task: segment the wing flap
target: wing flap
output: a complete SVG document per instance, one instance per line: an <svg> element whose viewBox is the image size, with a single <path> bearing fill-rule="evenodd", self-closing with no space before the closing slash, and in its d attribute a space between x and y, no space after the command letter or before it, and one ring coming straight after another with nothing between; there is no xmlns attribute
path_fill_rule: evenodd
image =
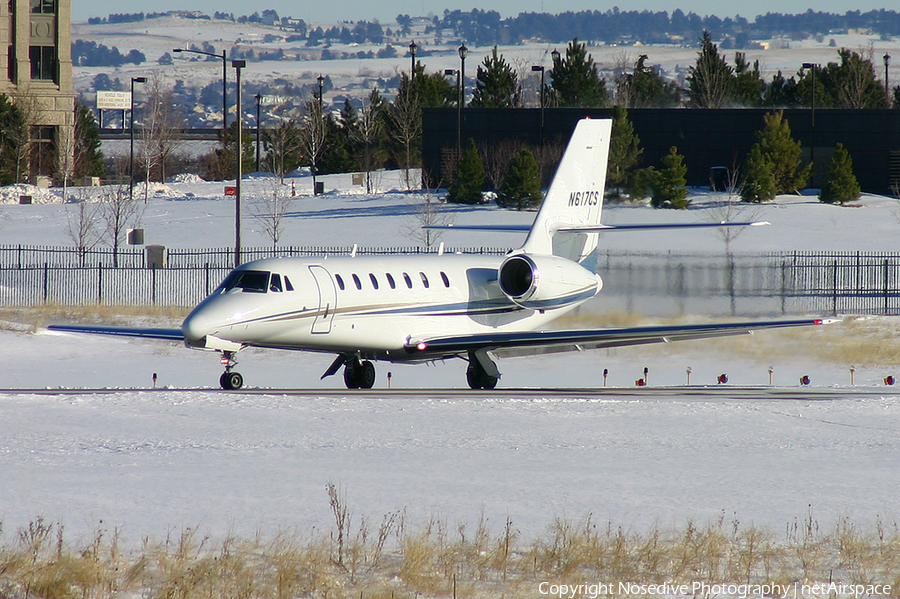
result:
<svg viewBox="0 0 900 599"><path fill-rule="evenodd" d="M508 356L608 348L749 334L756 330L819 325L834 322L821 319L804 319L687 325L670 325L618 328L524 332L483 334L411 341L405 348L408 353L423 356L448 355L482 349Z"/></svg>

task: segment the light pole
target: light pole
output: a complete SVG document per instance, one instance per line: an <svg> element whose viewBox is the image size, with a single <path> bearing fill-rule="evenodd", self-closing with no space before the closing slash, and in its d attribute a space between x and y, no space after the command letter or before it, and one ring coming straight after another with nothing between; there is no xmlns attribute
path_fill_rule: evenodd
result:
<svg viewBox="0 0 900 599"><path fill-rule="evenodd" d="M256 101L256 168L256 172L260 172L260 149L261 107L262 95L258 92L255 97Z"/></svg>
<svg viewBox="0 0 900 599"><path fill-rule="evenodd" d="M539 92L540 110L540 138L541 148L544 144L544 89L545 67L542 65L533 65L531 68L533 73L540 71L541 75Z"/></svg>
<svg viewBox="0 0 900 599"><path fill-rule="evenodd" d="M891 100L889 84L889 69L891 57L887 52L883 56L883 62L885 69L885 91L888 107L889 109L892 103Z"/></svg>
<svg viewBox="0 0 900 599"><path fill-rule="evenodd" d="M414 80L415 74L415 62L417 51L417 46L414 41L411 41L409 45L409 50L411 58L411 66L410 81Z"/></svg>
<svg viewBox="0 0 900 599"><path fill-rule="evenodd" d="M237 126L236 136L237 148L236 152L237 160L236 180L235 189L236 193L235 216L235 242L234 265L237 268L241 263L241 190L242 168L242 109L241 86L241 69L246 67L246 60L232 60L232 66L236 71L236 122Z"/></svg>
<svg viewBox="0 0 900 599"><path fill-rule="evenodd" d="M177 48L172 51L176 53L187 52L220 58L221 58L223 65L223 133L227 133L227 58L225 50L222 51L221 55L198 50ZM223 144L225 138L223 136Z"/></svg>
<svg viewBox="0 0 900 599"><path fill-rule="evenodd" d="M459 102L461 106L465 106L465 92L464 88L465 84L465 60L468 53L468 48L463 44L458 48L458 52L461 62L461 66L459 75L461 84L458 88L460 96Z"/></svg>
<svg viewBox="0 0 900 599"><path fill-rule="evenodd" d="M459 95L458 93L457 110L457 151L456 160L459 161L461 157L460 153L461 151L461 104L459 101ZM461 74L460 70L450 69L445 69L444 74L447 76L451 76L455 74L457 78L457 88L459 91Z"/></svg>
<svg viewBox="0 0 900 599"><path fill-rule="evenodd" d="M814 186L815 174L816 169L814 153L815 143L815 92L817 85L816 71L819 65L816 63L803 63L802 66L805 69L811 69L812 73L811 117L810 142L810 155L812 167L810 181L811 186Z"/></svg>
<svg viewBox="0 0 900 599"><path fill-rule="evenodd" d="M147 79L144 77L131 77L131 84L130 109L130 149L129 172L129 200L133 199L133 183L134 179L133 175L134 157L134 83L145 83Z"/></svg>

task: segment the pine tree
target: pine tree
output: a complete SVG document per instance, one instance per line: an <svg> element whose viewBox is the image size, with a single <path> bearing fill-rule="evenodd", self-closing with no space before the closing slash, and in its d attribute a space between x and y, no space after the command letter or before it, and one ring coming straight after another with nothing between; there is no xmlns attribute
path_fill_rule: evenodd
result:
<svg viewBox="0 0 900 599"><path fill-rule="evenodd" d="M485 179L483 164L474 141L470 137L468 147L463 152L457 167L456 177L447 197L448 202L464 204L480 204L483 200L482 189Z"/></svg>
<svg viewBox="0 0 900 599"><path fill-rule="evenodd" d="M747 62L745 53L740 52L735 53L735 64L734 99L739 105L749 107L756 107L760 105L765 85L760 74L759 61L757 60L751 65Z"/></svg>
<svg viewBox="0 0 900 599"><path fill-rule="evenodd" d="M608 158L607 181L607 187L614 186L616 197L618 197L622 186L626 185L633 169L639 162L643 150L639 147L640 141L639 137L634 134L634 128L628 117L626 108L619 106L614 106L612 112L613 126Z"/></svg>
<svg viewBox="0 0 900 599"><path fill-rule="evenodd" d="M858 181L853 172L852 161L849 153L839 142L834 152L826 167L825 180L819 195L820 201L827 203L842 203L858 199L861 191Z"/></svg>
<svg viewBox="0 0 900 599"><path fill-rule="evenodd" d="M101 150L100 132L92 111L88 107L76 102L76 115L73 177L101 177L105 175L104 156Z"/></svg>
<svg viewBox="0 0 900 599"><path fill-rule="evenodd" d="M566 48L565 58L553 58L553 69L550 74L552 88L559 106L564 107L602 107L607 105L609 101L609 95L606 89L605 80L599 77L598 68L591 56L587 53L585 44L579 44L576 37Z"/></svg>
<svg viewBox="0 0 900 599"><path fill-rule="evenodd" d="M470 105L474 107L491 108L515 108L521 105L521 95L516 73L506 61L502 55L498 55L496 46L494 46L492 53L484 58L483 65L477 68L477 80Z"/></svg>
<svg viewBox="0 0 900 599"><path fill-rule="evenodd" d="M719 54L717 46L713 42L709 31L704 30L701 36L701 48L695 65L690 68L690 72L687 79L689 86L688 92L691 105L698 108L722 108L731 103L733 96L734 79L733 70Z"/></svg>
<svg viewBox="0 0 900 599"><path fill-rule="evenodd" d="M8 133L24 129L26 125L22 113L6 94L0 94L0 132L4 132L0 137L0 185L8 185L16 182L17 176L20 169L16 159L21 153L17 151L16 140L21 136Z"/></svg>
<svg viewBox="0 0 900 599"><path fill-rule="evenodd" d="M686 180L687 168L683 163L683 156L678 154L677 147L671 146L669 153L662 160L664 168L656 172L653 184L653 195L651 199L651 206L658 208L687 209L691 202L687 199L688 191L686 187Z"/></svg>
<svg viewBox="0 0 900 599"><path fill-rule="evenodd" d="M775 194L794 193L805 186L812 168L811 164L803 165L801 161L802 152L800 142L793 139L788 122L784 119L782 110L764 116L764 129L756 133L758 140L757 144L769 163L774 181L775 187Z"/></svg>
<svg viewBox="0 0 900 599"><path fill-rule="evenodd" d="M538 206L542 200L542 195L540 185L540 169L533 153L527 149L522 149L511 162L503 184L497 195L497 203L502 207L509 207L521 210Z"/></svg>
<svg viewBox="0 0 900 599"><path fill-rule="evenodd" d="M759 203L774 200L776 193L775 181L771 164L768 158L763 152L759 144L755 144L748 154L744 167L744 179L741 185L740 192L743 201L751 203Z"/></svg>

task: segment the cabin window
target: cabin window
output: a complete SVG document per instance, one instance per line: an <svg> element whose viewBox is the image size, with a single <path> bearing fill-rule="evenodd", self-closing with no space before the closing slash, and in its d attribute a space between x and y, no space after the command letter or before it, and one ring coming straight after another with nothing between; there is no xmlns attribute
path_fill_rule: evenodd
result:
<svg viewBox="0 0 900 599"><path fill-rule="evenodd" d="M424 272L419 272L424 287L427 288L429 287L429 283L427 277Z"/></svg>
<svg viewBox="0 0 900 599"><path fill-rule="evenodd" d="M273 292L283 292L282 285L281 276L278 274L272 273L269 285L269 290Z"/></svg>
<svg viewBox="0 0 900 599"><path fill-rule="evenodd" d="M336 273L335 278L339 288L341 291L345 290L345 285L343 280L341 276L337 274Z"/></svg>
<svg viewBox="0 0 900 599"><path fill-rule="evenodd" d="M404 281L409 289L412 289L412 281L409 275L405 272L401 274L403 274Z"/></svg>
<svg viewBox="0 0 900 599"><path fill-rule="evenodd" d="M450 286L450 282L448 277L445 272L441 271L440 274L445 287L449 288Z"/></svg>
<svg viewBox="0 0 900 599"><path fill-rule="evenodd" d="M360 290L362 289L362 285L360 280L358 276L354 273L353 275L352 273L352 278L357 289Z"/></svg>
<svg viewBox="0 0 900 599"><path fill-rule="evenodd" d="M385 273L385 276L391 289L395 289L396 287L394 279L390 273Z"/></svg>
<svg viewBox="0 0 900 599"><path fill-rule="evenodd" d="M284 279L285 290L291 292L289 291L294 291L294 289L288 277L285 274Z"/></svg>
<svg viewBox="0 0 900 599"><path fill-rule="evenodd" d="M219 293L227 293L234 289L239 289L244 292L266 293L270 276L270 271L242 270L235 270L230 273L219 287Z"/></svg>
<svg viewBox="0 0 900 599"><path fill-rule="evenodd" d="M376 277L373 273L369 273L369 277L373 287L376 291L379 287L379 285Z"/></svg>

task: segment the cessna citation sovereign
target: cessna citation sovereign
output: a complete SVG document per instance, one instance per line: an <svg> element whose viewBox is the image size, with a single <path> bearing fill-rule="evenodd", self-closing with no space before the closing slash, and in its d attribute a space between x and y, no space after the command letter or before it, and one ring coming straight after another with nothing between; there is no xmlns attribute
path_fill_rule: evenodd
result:
<svg viewBox="0 0 900 599"><path fill-rule="evenodd" d="M600 277L580 264L596 249L600 232L675 227L741 226L766 223L699 223L691 225L643 225L607 226L600 223L611 129L611 120L579 120L532 227L468 227L489 230L528 231L524 245L503 257L443 254L381 257L275 258L252 261L233 270L213 293L192 310L180 329L149 329L56 325L52 329L180 340L189 347L220 352L225 371L219 379L222 389L241 389L244 378L234 370L236 353L247 346L333 353L337 357L321 378L335 374L341 367L347 388L371 388L377 379L372 361L421 362L458 358L467 362L467 382L472 389L493 389L501 376L494 359L499 356L614 347L741 334L760 329L821 324L821 320L789 320L677 326L655 326L577 330L547 330L547 324L595 296L603 285Z"/></svg>

